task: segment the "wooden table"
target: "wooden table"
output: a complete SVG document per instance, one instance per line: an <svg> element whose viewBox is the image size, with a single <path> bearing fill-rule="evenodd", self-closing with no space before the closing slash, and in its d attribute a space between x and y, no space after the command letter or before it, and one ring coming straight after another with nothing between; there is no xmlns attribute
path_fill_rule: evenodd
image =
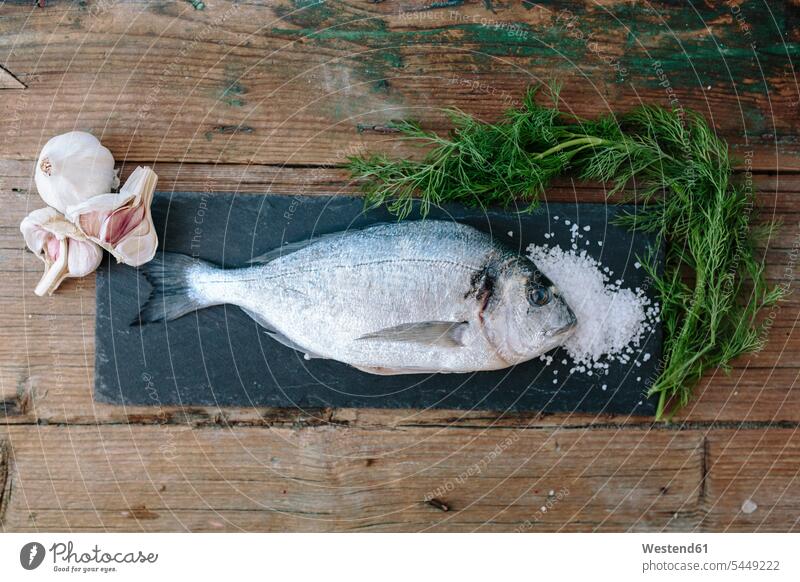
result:
<svg viewBox="0 0 800 582"><path fill-rule="evenodd" d="M29 211L42 206L32 179L33 162L48 137L73 129L90 130L112 150L126 177L137 164L155 165L161 190L236 191L293 194L336 194L356 191L338 165L349 155L369 150L417 155L385 129L391 118L414 117L433 130L448 128L440 107L456 106L490 121L518 100L527 85L554 78L564 81L563 106L585 116L623 110L643 102L697 109L726 137L759 188L761 216L782 219L785 226L763 251L770 280L793 289L800 249L800 93L792 61L799 60L800 12L796 2L627 3L423 2L418 0L131 2L89 1L5 2L0 13L0 101L0 195L2 199L0 306L0 524L1 530L216 531L330 530L343 531L593 531L797 531L800 527L800 420L798 296L795 292L774 312L769 344L761 354L739 360L730 374L709 373L692 404L671 424L653 423L651 418L411 410L333 409L308 410L121 407L93 403L94 279L69 282L49 299L32 295L42 264L25 249L17 224ZM565 182L546 194L550 200L599 200L599 187Z"/></svg>

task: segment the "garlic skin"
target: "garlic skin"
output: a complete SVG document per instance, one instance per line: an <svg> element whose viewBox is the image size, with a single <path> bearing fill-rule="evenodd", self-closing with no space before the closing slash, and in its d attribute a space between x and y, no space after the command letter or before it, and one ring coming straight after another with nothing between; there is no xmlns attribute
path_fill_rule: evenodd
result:
<svg viewBox="0 0 800 582"><path fill-rule="evenodd" d="M28 248L45 263L44 274L33 292L40 296L52 294L67 277L82 277L94 271L102 262L102 249L84 237L80 231L55 209L49 207L33 211L21 222L20 228Z"/></svg>
<svg viewBox="0 0 800 582"><path fill-rule="evenodd" d="M66 217L77 226L86 237L111 253L119 262L136 267L148 262L154 257L158 243L150 209L158 177L150 167L136 167L118 194L102 194L76 205L69 206L66 211Z"/></svg>
<svg viewBox="0 0 800 582"><path fill-rule="evenodd" d="M35 182L41 198L50 206L65 214L67 206L73 206L98 195L110 192L120 184L114 166L114 158L110 151L102 145L96 137L86 132L74 131L53 137L44 146L37 161L35 171Z"/></svg>

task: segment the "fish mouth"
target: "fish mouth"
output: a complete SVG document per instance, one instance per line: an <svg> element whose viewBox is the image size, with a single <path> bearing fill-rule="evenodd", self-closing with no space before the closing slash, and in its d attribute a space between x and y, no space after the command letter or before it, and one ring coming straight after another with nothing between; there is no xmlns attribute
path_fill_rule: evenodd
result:
<svg viewBox="0 0 800 582"><path fill-rule="evenodd" d="M571 322L561 327L551 331L547 334L551 337L562 335L571 331L575 328L577 324L577 320L573 319Z"/></svg>
<svg viewBox="0 0 800 582"><path fill-rule="evenodd" d="M552 337L562 335L571 331L576 327L577 323L577 318L574 313L569 306L565 306L567 310L569 317L569 322L559 328L553 330L548 333L548 336Z"/></svg>

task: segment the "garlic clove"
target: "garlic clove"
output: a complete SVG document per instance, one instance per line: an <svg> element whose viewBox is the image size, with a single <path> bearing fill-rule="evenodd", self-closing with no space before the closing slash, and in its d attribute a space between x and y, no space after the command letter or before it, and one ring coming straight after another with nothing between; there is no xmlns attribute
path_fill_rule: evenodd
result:
<svg viewBox="0 0 800 582"><path fill-rule="evenodd" d="M152 221L141 221L132 232L114 248L113 254L117 257L119 261L132 266L140 266L150 261L155 255L158 244L158 240L153 226Z"/></svg>
<svg viewBox="0 0 800 582"><path fill-rule="evenodd" d="M83 277L95 271L102 261L102 249L91 241L87 240L81 240L68 238L68 269L69 277Z"/></svg>
<svg viewBox="0 0 800 582"><path fill-rule="evenodd" d="M120 262L133 266L139 266L151 260L155 254L158 242L150 210L158 177L150 167L137 167L124 184L119 194L105 194L97 196L80 204L68 207L66 212L67 218L77 225L85 236L107 250Z"/></svg>
<svg viewBox="0 0 800 582"><path fill-rule="evenodd" d="M114 168L114 158L110 151L102 145L96 137L86 132L74 131L53 137L46 143L39 156L35 170L35 180L40 196L47 204L63 213L68 206L75 205L95 196L109 192L120 184Z"/></svg>
<svg viewBox="0 0 800 582"><path fill-rule="evenodd" d="M102 260L102 249L84 237L78 229L53 208L43 208L32 212L22 221L20 228L28 248L45 263L44 273L34 291L38 295L52 294L67 277L82 277L94 271Z"/></svg>
<svg viewBox="0 0 800 582"><path fill-rule="evenodd" d="M54 258L46 254L42 257L45 263L45 269L44 274L35 288L34 293L39 296L50 295L56 290L68 275L68 244L66 238L60 240L53 238L58 246L58 252Z"/></svg>
<svg viewBox="0 0 800 582"><path fill-rule="evenodd" d="M73 236L83 238L79 230L55 209L48 207L32 211L20 224L20 229L29 249L36 254L41 254L54 234L58 238L64 238L68 236Z"/></svg>
<svg viewBox="0 0 800 582"><path fill-rule="evenodd" d="M55 209L47 207L33 211L28 216L24 218L20 225L20 230L23 236L27 246L34 254L40 255L47 245L51 233L41 226L60 214Z"/></svg>

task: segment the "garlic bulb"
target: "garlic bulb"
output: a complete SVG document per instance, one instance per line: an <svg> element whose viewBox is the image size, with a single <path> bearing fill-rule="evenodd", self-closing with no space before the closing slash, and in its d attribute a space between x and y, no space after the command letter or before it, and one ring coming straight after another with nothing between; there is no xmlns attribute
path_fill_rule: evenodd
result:
<svg viewBox="0 0 800 582"><path fill-rule="evenodd" d="M53 137L47 142L41 152L35 168L35 181L41 198L50 206L65 214L66 207L78 204L92 197L110 192L120 184L114 168L114 158L110 151L102 145L97 138L86 132L74 131Z"/></svg>
<svg viewBox="0 0 800 582"><path fill-rule="evenodd" d="M92 242L86 239L80 231L55 209L49 207L33 211L22 221L20 228L28 248L45 262L45 271L34 292L38 295L52 294L66 277L82 277L94 271L99 265L102 259L102 250Z"/></svg>
<svg viewBox="0 0 800 582"><path fill-rule="evenodd" d="M120 262L133 266L139 266L151 260L155 254L158 241L152 219L150 207L152 202L157 181L157 176L150 167L137 167L122 187L119 194L103 194L67 208L66 217L80 228L81 232L88 238L107 250Z"/></svg>

